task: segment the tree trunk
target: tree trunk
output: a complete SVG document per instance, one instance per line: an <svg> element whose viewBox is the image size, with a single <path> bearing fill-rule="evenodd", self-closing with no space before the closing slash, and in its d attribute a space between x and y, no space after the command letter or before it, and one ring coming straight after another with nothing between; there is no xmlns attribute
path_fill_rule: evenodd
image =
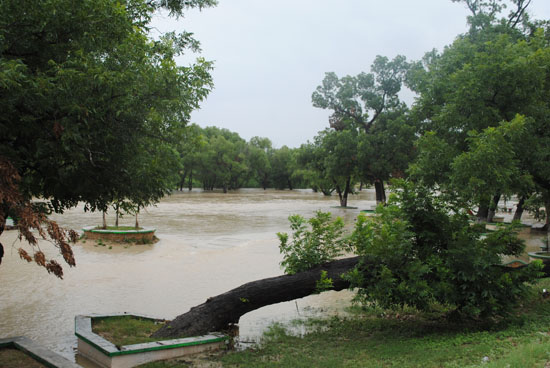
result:
<svg viewBox="0 0 550 368"><path fill-rule="evenodd" d="M0 237L4 231L6 222L7 222L7 211L2 211L0 208ZM4 254L4 248L2 244L0 242L0 264L2 263L2 259Z"/></svg>
<svg viewBox="0 0 550 368"><path fill-rule="evenodd" d="M345 190L344 193L340 195L339 196L340 202L340 206L343 207L347 207L347 193Z"/></svg>
<svg viewBox="0 0 550 368"><path fill-rule="evenodd" d="M138 229L139 227L138 217L139 213L139 207L138 205L135 215L135 228Z"/></svg>
<svg viewBox="0 0 550 368"><path fill-rule="evenodd" d="M188 185L188 190L191 191L192 189L192 170L189 174Z"/></svg>
<svg viewBox="0 0 550 368"><path fill-rule="evenodd" d="M105 229L107 228L106 213L106 211L103 211L102 218L103 216L102 220L103 220L102 228Z"/></svg>
<svg viewBox="0 0 550 368"><path fill-rule="evenodd" d="M522 215L524 211L524 204L526 199L525 196L521 196L518 202L515 213L514 212L513 220L521 220Z"/></svg>
<svg viewBox="0 0 550 368"><path fill-rule="evenodd" d="M360 257L352 257L329 262L310 270L291 275L285 275L263 279L247 283L217 296L209 298L204 303L192 308L188 312L178 316L153 334L154 338L195 336L217 331L226 331L239 322L240 317L249 312L268 305L293 300L317 293L317 283L320 279L322 271L327 271L327 277L332 280L332 290L338 291L350 288L349 282L341 278L342 275L351 270L359 264ZM496 266L503 272L513 272L518 269L510 268L503 266ZM548 277L550 273L550 267L543 271L543 277ZM363 268L369 265L362 265Z"/></svg>
<svg viewBox="0 0 550 368"><path fill-rule="evenodd" d="M343 197L343 193L339 185L334 180L335 185L335 189L339 197L340 206L342 206L342 204L344 201ZM347 200L346 203L347 205Z"/></svg>
<svg viewBox="0 0 550 368"><path fill-rule="evenodd" d="M545 224L541 230L550 231L550 201L545 201L545 205L546 219Z"/></svg>
<svg viewBox="0 0 550 368"><path fill-rule="evenodd" d="M376 179L374 183L375 187L376 199L377 204L386 202L386 197L384 185L383 181Z"/></svg>
<svg viewBox="0 0 550 368"><path fill-rule="evenodd" d="M351 177L348 177L344 191L342 195L340 195L340 206L343 207L347 207L347 203L350 190L351 181Z"/></svg>
<svg viewBox="0 0 550 368"><path fill-rule="evenodd" d="M483 222L487 222L489 211L489 201L482 201L479 205L479 206L477 214L477 222L479 223Z"/></svg>
<svg viewBox="0 0 550 368"><path fill-rule="evenodd" d="M183 191L183 187L185 186L185 180L187 176L187 171L185 171L180 175L179 190L179 191Z"/></svg>
<svg viewBox="0 0 550 368"><path fill-rule="evenodd" d="M116 209L115 226L118 227L119 225L119 219L120 209L119 202L118 204L117 202L115 210Z"/></svg>
<svg viewBox="0 0 550 368"><path fill-rule="evenodd" d="M349 288L349 282L341 278L341 275L355 267L359 261L359 257L354 257L332 261L308 271L302 272L292 275L286 275L254 281L240 286L227 292L211 298L201 305L191 308L188 312L177 317L153 334L153 337L176 337L200 335L215 331L223 331L233 324L237 324L241 316L253 310L269 305L301 298L315 293L317 281L319 281L323 270L327 272L327 276L332 280L332 289L337 291Z"/></svg>
<svg viewBox="0 0 550 368"><path fill-rule="evenodd" d="M293 188L292 183L290 179L288 179L287 182L289 190L291 190L292 192Z"/></svg>
<svg viewBox="0 0 550 368"><path fill-rule="evenodd" d="M494 218L498 208L498 204L500 200L501 194L499 193L497 193L492 199L488 213L487 220L487 222L493 222Z"/></svg>

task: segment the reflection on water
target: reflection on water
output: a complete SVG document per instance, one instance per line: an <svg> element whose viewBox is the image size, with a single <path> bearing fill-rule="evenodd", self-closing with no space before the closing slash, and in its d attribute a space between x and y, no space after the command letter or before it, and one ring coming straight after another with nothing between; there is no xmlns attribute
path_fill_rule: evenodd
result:
<svg viewBox="0 0 550 368"><path fill-rule="evenodd" d="M5 232L0 239L7 250L0 269L0 337L25 335L73 360L76 343L73 327L74 316L78 314L128 312L156 316L170 319L213 296L253 280L282 274L276 232L289 230L287 217L291 214L300 214L309 217L317 210L330 211L352 225L359 211L375 204L373 191L365 190L350 199L350 204L359 208L345 210L331 207L337 205L337 197L328 198L307 190L282 191L247 189L229 193L205 193L198 191L176 193L140 214L140 223L144 226L156 228L159 242L153 245L114 246L111 250L92 241L74 246L77 267L73 269L65 268L65 280L58 280L43 269L18 259L16 233L12 231ZM341 312L349 304L351 292L328 292L299 300L266 307L245 315L240 322L240 332L243 341L255 341L272 321L286 322L311 315ZM53 217L62 225L74 229L101 223L101 214L84 212L81 207ZM538 250L541 238L524 231L530 249ZM133 224L133 217L123 217L121 224ZM45 245L44 250L53 248Z"/></svg>

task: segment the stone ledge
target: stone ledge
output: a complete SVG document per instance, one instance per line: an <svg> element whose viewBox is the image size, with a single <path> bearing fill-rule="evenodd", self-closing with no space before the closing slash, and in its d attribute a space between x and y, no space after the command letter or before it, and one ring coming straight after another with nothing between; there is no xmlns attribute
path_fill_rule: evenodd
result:
<svg viewBox="0 0 550 368"><path fill-rule="evenodd" d="M80 366L49 350L41 346L27 337L22 336L20 337L16 337L0 339L0 347L13 347L23 352L39 362L51 368L80 368Z"/></svg>

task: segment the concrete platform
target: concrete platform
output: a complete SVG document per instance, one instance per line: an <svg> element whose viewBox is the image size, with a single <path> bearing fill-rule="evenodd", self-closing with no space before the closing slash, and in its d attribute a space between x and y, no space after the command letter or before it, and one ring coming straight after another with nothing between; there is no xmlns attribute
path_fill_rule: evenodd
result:
<svg viewBox="0 0 550 368"><path fill-rule="evenodd" d="M125 314L120 314L75 316L75 334L78 340L78 353L87 359L103 368L128 368L154 361L170 359L200 352L219 349L225 346L228 338L225 334L213 333L208 335L178 339L166 340L140 344L127 345L118 347L92 331L92 319L119 316L131 316L148 319L159 320L148 316Z"/></svg>

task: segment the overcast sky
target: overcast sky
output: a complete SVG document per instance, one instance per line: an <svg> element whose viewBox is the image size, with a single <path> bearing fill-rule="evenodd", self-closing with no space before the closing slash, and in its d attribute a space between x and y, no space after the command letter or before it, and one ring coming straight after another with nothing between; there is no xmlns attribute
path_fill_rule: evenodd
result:
<svg viewBox="0 0 550 368"><path fill-rule="evenodd" d="M444 0L281 0L277 1L255 0L220 0L217 7L204 9L200 12L193 10L179 20L158 16L152 24L158 31L181 30L192 32L201 43L202 56L215 62L213 76L215 87L199 110L193 113L191 121L203 127L213 125L234 131L247 140L254 136L268 137L278 149L282 146L297 147L328 126L328 111L312 107L311 94L322 81L326 72L335 71L339 77L370 71L370 65L377 54L392 58L399 54L406 56L408 60L418 60L428 51L434 48L441 49L452 42L457 35L466 31L467 10L463 4ZM550 19L550 0L533 0L529 10L533 18ZM411 93L403 96L409 104L414 99ZM189 59L183 58L177 61L182 64L188 63Z"/></svg>

